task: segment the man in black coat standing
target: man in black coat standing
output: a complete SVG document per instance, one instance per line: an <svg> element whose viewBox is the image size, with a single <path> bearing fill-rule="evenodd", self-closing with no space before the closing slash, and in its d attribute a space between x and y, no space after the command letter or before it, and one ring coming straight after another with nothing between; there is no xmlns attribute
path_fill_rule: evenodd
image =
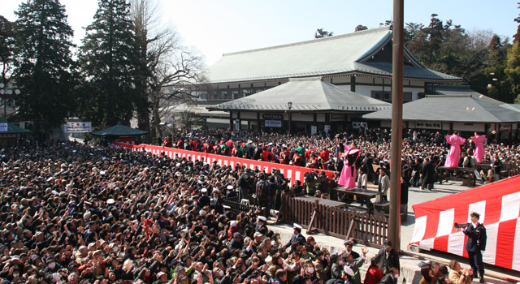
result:
<svg viewBox="0 0 520 284"><path fill-rule="evenodd" d="M477 270L480 277L480 283L484 283L484 268L482 259L482 255L486 248L487 236L485 227L479 222L480 214L477 212L470 212L471 224L468 225L463 232L468 236L465 248L468 253L469 261L470 265L474 272L474 277L477 278Z"/></svg>
<svg viewBox="0 0 520 284"><path fill-rule="evenodd" d="M390 240L386 240L384 243L384 248L379 249L381 250L373 257L379 262L379 268L383 274L390 273L392 268L396 268L399 273L400 269L400 261L398 252L394 248L393 250L392 244Z"/></svg>
<svg viewBox="0 0 520 284"><path fill-rule="evenodd" d="M426 157L423 164L421 168L421 174L420 174L422 181L421 190L422 188L423 191L426 186L430 191L434 188L433 187L435 180L435 168L433 164L431 162L429 157Z"/></svg>

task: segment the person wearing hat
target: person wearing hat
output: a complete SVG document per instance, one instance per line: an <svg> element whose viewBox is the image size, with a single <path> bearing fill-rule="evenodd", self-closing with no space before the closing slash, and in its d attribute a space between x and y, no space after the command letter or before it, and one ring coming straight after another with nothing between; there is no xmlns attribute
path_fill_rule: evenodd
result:
<svg viewBox="0 0 520 284"><path fill-rule="evenodd" d="M267 230L266 222L267 218L264 216L258 216L257 218L257 222L255 227L255 231L257 232L262 228L266 228Z"/></svg>
<svg viewBox="0 0 520 284"><path fill-rule="evenodd" d="M386 275L390 270L392 268L396 268L399 273L400 269L400 264L399 255L397 251L393 249L392 244L390 240L385 240L384 243L384 247L380 249L380 251L373 257L378 260L379 264L379 269L380 269L382 273Z"/></svg>
<svg viewBox="0 0 520 284"><path fill-rule="evenodd" d="M345 261L345 267L349 267L354 273L355 274L351 275L351 280L352 280L357 284L361 284L361 279L359 271L360 267L362 267L367 261L366 254L368 253L368 249L366 246L362 248L362 252L363 256L359 258L355 259L354 259L353 255L348 252L347 252L341 256Z"/></svg>
<svg viewBox="0 0 520 284"><path fill-rule="evenodd" d="M220 214L224 214L224 209L223 204L224 206L224 200L221 198L219 190L216 188L214 188L212 192L212 198L210 199L211 203L210 209L215 209L216 212Z"/></svg>
<svg viewBox="0 0 520 284"><path fill-rule="evenodd" d="M201 191L201 195L198 200L199 200L199 204L200 208L202 208L206 206L210 206L211 201L207 193L207 188L202 188Z"/></svg>
<svg viewBox="0 0 520 284"><path fill-rule="evenodd" d="M293 225L293 234L291 238L288 243L284 246L284 250L285 249L288 247L290 247L293 242L297 242L299 245L304 246L306 245L306 241L305 237L301 234L302 226L299 225L295 223Z"/></svg>
<svg viewBox="0 0 520 284"><path fill-rule="evenodd" d="M456 260L455 261L454 259L450 261L449 266L450 269L449 274L449 279L451 283L464 284L462 283L469 284L473 282L473 270L470 268L464 268L462 271L460 263Z"/></svg>
<svg viewBox="0 0 520 284"><path fill-rule="evenodd" d="M469 263L474 272L473 276L478 278L477 271L479 275L481 283L484 283L484 268L482 259L482 255L486 248L487 236L486 229L480 222L479 224L480 214L474 211L470 213L471 224L464 229L464 234L468 236L465 248L468 253Z"/></svg>
<svg viewBox="0 0 520 284"><path fill-rule="evenodd" d="M342 273L344 262L340 255L336 253L330 255L331 271L331 280L334 279L341 279L342 277Z"/></svg>
<svg viewBox="0 0 520 284"><path fill-rule="evenodd" d="M357 259L360 257L359 253L358 253L354 251L353 250L354 241L352 240L348 240L344 242L344 245L346 249L342 253L342 255L346 253L352 256L354 258L352 259Z"/></svg>

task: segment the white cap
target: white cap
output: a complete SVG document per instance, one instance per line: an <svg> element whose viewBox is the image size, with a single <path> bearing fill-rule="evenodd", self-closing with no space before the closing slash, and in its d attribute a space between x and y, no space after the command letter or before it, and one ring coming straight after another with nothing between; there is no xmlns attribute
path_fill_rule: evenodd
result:
<svg viewBox="0 0 520 284"><path fill-rule="evenodd" d="M268 146L272 146L273 144L271 141L268 145Z"/></svg>
<svg viewBox="0 0 520 284"><path fill-rule="evenodd" d="M300 225L296 223L293 223L293 227L295 228L302 229L304 228Z"/></svg>
<svg viewBox="0 0 520 284"><path fill-rule="evenodd" d="M234 188L232 185L228 185L227 188L228 189L230 190Z"/></svg>
<svg viewBox="0 0 520 284"><path fill-rule="evenodd" d="M207 192L207 188L202 188L201 191L202 193L206 193Z"/></svg>
<svg viewBox="0 0 520 284"><path fill-rule="evenodd" d="M57 195L58 195L60 194L56 191L54 190L53 189L52 194Z"/></svg>
<svg viewBox="0 0 520 284"><path fill-rule="evenodd" d="M107 204L114 204L115 202L115 200L113 199L108 199L107 202Z"/></svg>
<svg viewBox="0 0 520 284"><path fill-rule="evenodd" d="M354 271L348 266L344 266L344 270L347 275L352 276L354 275Z"/></svg>
<svg viewBox="0 0 520 284"><path fill-rule="evenodd" d="M230 227L234 227L237 226L237 222L235 221L231 221L230 225L232 226Z"/></svg>
<svg viewBox="0 0 520 284"><path fill-rule="evenodd" d="M215 193L215 192L219 192L219 189L217 188L213 188L212 192Z"/></svg>
<svg viewBox="0 0 520 284"><path fill-rule="evenodd" d="M100 171L99 175L100 174L101 175L105 175L106 172L104 171Z"/></svg>
<svg viewBox="0 0 520 284"><path fill-rule="evenodd" d="M258 219L265 222L267 220L265 216L258 216Z"/></svg>

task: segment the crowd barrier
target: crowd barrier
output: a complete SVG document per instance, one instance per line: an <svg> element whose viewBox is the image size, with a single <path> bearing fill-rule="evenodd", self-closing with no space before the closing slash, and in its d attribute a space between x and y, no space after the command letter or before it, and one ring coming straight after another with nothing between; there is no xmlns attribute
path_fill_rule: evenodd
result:
<svg viewBox="0 0 520 284"><path fill-rule="evenodd" d="M317 169L274 163L272 162L266 162L220 155L180 149L167 147L157 146L145 144L135 145L115 142L117 143L111 143L117 147L127 148L133 151L144 151L149 152L155 155L165 155L173 159L177 155L182 158L186 158L191 161L202 160L208 163L212 163L215 161L222 166L230 166L234 169L238 165L245 166L254 170L257 168L262 171L271 173L274 169L279 170L286 178L290 179L290 183L292 186L295 180L301 180L303 185L304 174ZM324 172L330 179L334 179L334 171L327 171Z"/></svg>

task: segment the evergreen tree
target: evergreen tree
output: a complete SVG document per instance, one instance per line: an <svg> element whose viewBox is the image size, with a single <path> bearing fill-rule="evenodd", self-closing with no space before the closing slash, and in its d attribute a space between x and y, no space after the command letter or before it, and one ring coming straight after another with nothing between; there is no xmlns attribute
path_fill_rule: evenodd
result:
<svg viewBox="0 0 520 284"><path fill-rule="evenodd" d="M102 126L114 125L121 121L129 121L132 117L136 102L135 79L134 81L136 55L134 31L130 16L130 5L124 0L100 0L98 9L94 17L94 22L88 26L79 57L83 75L85 76L86 81L83 87L82 104L82 111L84 115L91 119L94 124Z"/></svg>
<svg viewBox="0 0 520 284"><path fill-rule="evenodd" d="M0 83L8 84L10 76L12 72L13 60L14 39L13 24L3 16L0 16L0 77L1 75Z"/></svg>
<svg viewBox="0 0 520 284"><path fill-rule="evenodd" d="M511 89L512 93L515 98L515 103L520 103L520 16L514 19L515 22L519 23L518 27L517 32L514 36L513 44L508 51L507 58L507 65L505 71L508 80L511 85Z"/></svg>
<svg viewBox="0 0 520 284"><path fill-rule="evenodd" d="M74 110L74 97L72 93L74 83L71 71L75 67L71 54L73 31L67 22L67 18L64 6L60 4L59 0L30 0L21 4L16 14L18 18L15 22L14 29L16 40L16 52L17 56L15 73L17 85L22 91L18 99L19 113L23 119L32 120L34 124L34 131L38 138L41 133L41 126L45 125L45 131L51 131L50 126L61 124L70 111Z"/></svg>

